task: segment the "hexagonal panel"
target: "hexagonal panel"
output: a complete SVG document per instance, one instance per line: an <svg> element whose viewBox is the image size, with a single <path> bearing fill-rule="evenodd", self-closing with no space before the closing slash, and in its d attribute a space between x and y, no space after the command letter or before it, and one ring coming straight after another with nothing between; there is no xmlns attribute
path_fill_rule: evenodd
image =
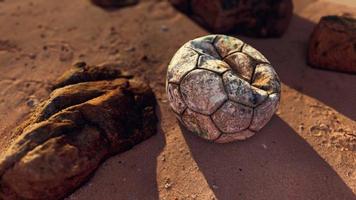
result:
<svg viewBox="0 0 356 200"><path fill-rule="evenodd" d="M220 57L212 43L213 43L215 36L216 35L210 35L202 37L190 41L183 46L189 47L193 49L201 54L206 54L215 57L215 58L220 59Z"/></svg>
<svg viewBox="0 0 356 200"><path fill-rule="evenodd" d="M173 57L169 64L167 74L167 78L168 82L179 83L182 77L187 73L196 67L199 55L198 53L197 53L193 50L189 48L183 47L181 47L176 53Z"/></svg>
<svg viewBox="0 0 356 200"><path fill-rule="evenodd" d="M250 57L245 54L240 52L236 52L228 56L224 59L225 62L229 64L229 65L232 69L236 73L247 81L250 81L252 77L253 72L255 67L255 63L252 61Z"/></svg>
<svg viewBox="0 0 356 200"><path fill-rule="evenodd" d="M270 120L278 108L279 102L279 94L271 94L266 101L254 109L254 115L251 124L249 128L250 129L254 131L258 131L264 127Z"/></svg>
<svg viewBox="0 0 356 200"><path fill-rule="evenodd" d="M186 75L183 79L180 85L181 93L185 103L186 103L189 108L200 113L208 115L212 113L227 99L227 95L225 94L224 89L223 83L221 77L217 74L213 72L201 69L195 69Z"/></svg>
<svg viewBox="0 0 356 200"><path fill-rule="evenodd" d="M242 48L242 52L247 54L257 61L259 62L270 63L260 52L251 46L247 44L245 44Z"/></svg>
<svg viewBox="0 0 356 200"><path fill-rule="evenodd" d="M238 140L244 140L248 138L253 136L255 133L249 130L245 130L240 132L231 134L226 134L226 133L221 135L215 142L220 143L225 143L232 142Z"/></svg>
<svg viewBox="0 0 356 200"><path fill-rule="evenodd" d="M198 64L198 68L207 69L221 74L222 73L230 69L230 66L226 63L222 61L217 59L214 57L207 55L202 55L199 57Z"/></svg>
<svg viewBox="0 0 356 200"><path fill-rule="evenodd" d="M223 80L225 87L227 93L230 100L247 105L253 107L257 106L258 105L265 100L268 96L267 92L252 86L246 81L238 77L237 75L230 71L229 71L223 74Z"/></svg>
<svg viewBox="0 0 356 200"><path fill-rule="evenodd" d="M272 66L271 66L267 64L260 64L256 66L255 72L253 76L252 85L263 90L267 91L269 94L274 93L280 93L280 82L278 76Z"/></svg>
<svg viewBox="0 0 356 200"><path fill-rule="evenodd" d="M212 118L214 122L220 130L226 133L235 133L241 131L245 129L249 126L251 119L253 111L253 109L231 101L228 101L212 115Z"/></svg>
<svg viewBox="0 0 356 200"><path fill-rule="evenodd" d="M225 57L232 53L237 51L241 51L242 47L244 43L240 40L236 38L224 35L217 35L214 41L214 46L215 46L217 51L220 55L220 56L224 58Z"/></svg>
<svg viewBox="0 0 356 200"><path fill-rule="evenodd" d="M182 119L187 128L192 132L197 134L202 137L209 140L214 140L218 137L219 137L221 133L220 132L216 127L209 116L203 115L195 112L189 109L187 109L183 114Z"/></svg>
<svg viewBox="0 0 356 200"><path fill-rule="evenodd" d="M167 89L167 93L170 104L170 105L175 112L179 114L180 114L185 110L186 106L182 98L181 94L179 90L179 86L175 84L169 83L168 82Z"/></svg>

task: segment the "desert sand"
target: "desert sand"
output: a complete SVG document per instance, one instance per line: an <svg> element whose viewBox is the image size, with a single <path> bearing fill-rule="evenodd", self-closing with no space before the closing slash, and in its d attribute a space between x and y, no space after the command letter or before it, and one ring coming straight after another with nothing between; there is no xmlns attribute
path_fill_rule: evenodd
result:
<svg viewBox="0 0 356 200"><path fill-rule="evenodd" d="M166 1L156 0L143 0L137 5L118 9L106 10L93 5L87 0L76 1L66 0L59 1L37 0L2 0L0 4L0 151L1 154L16 136L11 134L11 130L23 121L39 101L46 99L53 81L77 61L85 61L92 64L111 63L118 63L124 68L147 80L153 88L159 102L159 133L125 153L115 156L103 163L90 180L66 199L70 200L109 199L137 200L166 199L220 199L224 200L237 199L355 199L356 187L356 87L356 76L311 68L306 63L305 55L309 36L315 24L322 15L347 13L356 15L356 2L349 0L307 0L295 1L295 14L286 33L282 38L260 39L236 36L260 50L271 62L282 80L282 95L280 108L269 124L255 136L246 141L227 144L213 144L196 137L179 125L169 107L165 91L165 76L168 62L178 48L188 40L209 33L189 18L176 10Z"/></svg>

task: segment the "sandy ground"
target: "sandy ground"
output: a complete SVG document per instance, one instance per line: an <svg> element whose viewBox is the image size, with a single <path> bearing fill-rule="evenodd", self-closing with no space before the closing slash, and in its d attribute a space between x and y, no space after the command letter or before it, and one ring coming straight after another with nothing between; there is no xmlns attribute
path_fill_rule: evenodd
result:
<svg viewBox="0 0 356 200"><path fill-rule="evenodd" d="M246 141L220 145L208 143L194 136L179 126L168 106L164 88L164 83L167 64L179 46L188 40L208 33L188 18L175 10L166 1L152 0L142 0L138 5L121 9L108 11L92 5L88 0L65 0L59 1L37 0L2 0L0 5L0 152L2 152L15 136L10 134L11 130L20 123L37 103L48 96L48 89L54 80L75 61L84 60L91 64L108 63L120 63L125 68L149 81L159 100L159 109L160 121L158 134L125 153L111 158L103 164L89 182L71 195L68 199L84 200L99 199L115 200L188 199L317 199L330 200L355 199L356 187L356 106L356 76L352 75L314 69L307 66L305 62L305 55L308 38L314 25L323 14L338 14L346 12L356 14L356 2L347 0L341 1L323 1L303 0L296 2L295 9L296 13L286 34L281 39L258 39L239 37L264 53L276 69L283 83L281 105L279 110L268 125L254 137Z"/></svg>

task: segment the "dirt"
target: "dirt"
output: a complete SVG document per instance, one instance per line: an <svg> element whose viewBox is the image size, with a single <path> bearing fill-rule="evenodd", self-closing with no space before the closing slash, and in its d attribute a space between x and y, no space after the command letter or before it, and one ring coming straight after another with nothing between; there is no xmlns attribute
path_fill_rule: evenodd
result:
<svg viewBox="0 0 356 200"><path fill-rule="evenodd" d="M228 144L212 144L194 136L178 124L173 113L169 108L165 91L165 77L168 63L178 48L189 40L209 33L182 13L175 10L167 1L151 0L142 0L139 4L129 7L107 10L93 5L90 1L5 0L0 2L0 141L0 153L15 139L10 133L13 128L23 121L36 104L47 97L55 79L70 67L72 63L83 60L90 64L113 63L118 64L130 72L147 80L153 88L159 102L158 112L160 117L159 130L157 134L126 153L113 157L103 164L89 182L67 198L70 199L219 199L354 199L356 191L356 144L355 75L315 69L306 65L306 50L309 36L320 16L345 13L356 14L356 4L352 1L323 1L305 0L295 3L296 12L286 33L282 38L270 39L257 39L237 36L262 52L272 63L282 81L281 106L268 125L253 137L245 141Z"/></svg>

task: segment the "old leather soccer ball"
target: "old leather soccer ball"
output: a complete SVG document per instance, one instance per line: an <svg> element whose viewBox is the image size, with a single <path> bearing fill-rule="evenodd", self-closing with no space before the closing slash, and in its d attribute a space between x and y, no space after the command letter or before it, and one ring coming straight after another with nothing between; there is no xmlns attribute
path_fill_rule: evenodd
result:
<svg viewBox="0 0 356 200"><path fill-rule="evenodd" d="M189 41L180 48L173 57L168 67L166 85L166 89L170 105L177 117L186 128L192 132L205 139L221 143L230 142L237 140L243 140L252 136L266 125L276 111L278 107L280 99L280 81L274 69L266 58L258 51L249 45L238 39L233 37L222 35L209 35Z"/></svg>

